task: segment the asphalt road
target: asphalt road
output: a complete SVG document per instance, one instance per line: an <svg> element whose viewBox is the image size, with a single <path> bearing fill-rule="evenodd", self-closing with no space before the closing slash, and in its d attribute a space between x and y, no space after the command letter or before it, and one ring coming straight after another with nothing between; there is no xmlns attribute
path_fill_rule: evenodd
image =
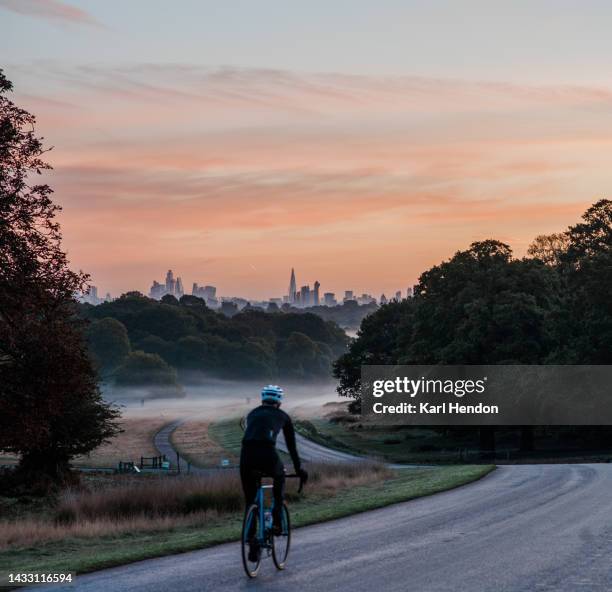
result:
<svg viewBox="0 0 612 592"><path fill-rule="evenodd" d="M296 433L296 441L301 460L315 462L332 462L336 463L353 462L362 462L365 458L330 449L314 442ZM170 462L173 469L177 467L177 459L176 450L171 441L171 435L186 419L180 418L165 425L157 432L154 438L154 444L159 453L165 455ZM202 468L191 466L189 469L192 474L206 474L219 469ZM278 437L277 445L280 450L287 453L287 449L282 432ZM181 471L187 473L187 462L181 457L179 459ZM396 468L401 465L388 465Z"/></svg>
<svg viewBox="0 0 612 592"><path fill-rule="evenodd" d="M330 449L311 441L296 433L296 442L301 459L305 461L318 462L333 462L337 463L350 462L362 462L365 458ZM176 450L171 441L171 436L175 429L187 420L181 418L173 421L162 427L154 436L154 444L159 453L165 455L171 464L172 468L176 468L177 462ZM284 452L288 452L282 433L278 435L277 447ZM208 473L212 469L203 469L192 466L189 470L193 473ZM180 458L181 471L187 472L187 462L182 458Z"/></svg>
<svg viewBox="0 0 612 592"><path fill-rule="evenodd" d="M365 458L335 450L325 447L296 433L296 445L301 459L305 461L318 462L332 462L336 463L351 462L361 462ZM279 433L277 440L277 447L284 452L288 452L283 434Z"/></svg>
<svg viewBox="0 0 612 592"><path fill-rule="evenodd" d="M287 570L276 572L271 560L265 560L259 578L248 581L242 571L238 543L228 544L205 550L151 560L77 577L75 586L48 590L157 592L247 591L422 592L494 592L602 592L612 590L612 464L594 465L542 465L502 466L483 480L451 491L335 521L296 530Z"/></svg>
<svg viewBox="0 0 612 592"><path fill-rule="evenodd" d="M300 458L305 461L342 463L349 462L363 462L366 458L325 447L296 433L296 442ZM181 418L167 424L157 432L154 438L154 443L159 453L165 455L171 464L172 468L176 468L177 460L176 451L171 442L171 433L186 420ZM277 447L284 452L288 452L282 433L277 438ZM190 472L196 474L206 474L215 469L206 469L190 466ZM411 465L387 464L391 468L423 468L423 465ZM184 459L180 458L181 471L187 472L187 463Z"/></svg>

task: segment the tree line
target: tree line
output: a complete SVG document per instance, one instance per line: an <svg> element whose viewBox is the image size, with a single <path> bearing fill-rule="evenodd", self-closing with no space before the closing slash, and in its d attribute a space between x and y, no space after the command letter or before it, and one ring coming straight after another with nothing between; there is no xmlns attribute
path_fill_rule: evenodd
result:
<svg viewBox="0 0 612 592"><path fill-rule="evenodd" d="M102 377L123 386L154 385L169 387L177 384L177 377L187 381L193 373L204 373L221 378L266 380L278 378L310 379L330 376L333 361L345 351L349 339L334 322L325 321L315 314L270 313L250 308L229 318L207 307L203 299L187 295L178 300L172 296L166 296L159 302L132 291L114 301L96 306L81 305L81 315L90 322L87 331L89 348Z"/></svg>
<svg viewBox="0 0 612 592"><path fill-rule="evenodd" d="M357 337L334 365L334 374L339 379L338 393L354 400L350 409L359 412L361 365L388 364L458 365L467 364L610 364L612 360L612 201L603 198L587 209L581 220L563 232L536 237L524 258L516 258L507 244L494 240L475 242L467 250L459 251L450 259L424 272L419 279L414 298L387 304L363 320ZM494 429L480 429L481 446L486 449L494 448ZM523 444L527 449L533 445L533 430L523 428ZM589 429L609 442L609 429Z"/></svg>

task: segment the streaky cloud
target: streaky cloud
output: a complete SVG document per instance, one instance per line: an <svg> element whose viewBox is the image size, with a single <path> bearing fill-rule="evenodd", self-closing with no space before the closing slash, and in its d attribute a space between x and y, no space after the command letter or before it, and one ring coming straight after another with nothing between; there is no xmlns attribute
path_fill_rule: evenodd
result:
<svg viewBox="0 0 612 592"><path fill-rule="evenodd" d="M0 7L19 14L36 17L53 21L63 21L78 24L96 26L100 27L102 24L86 11L59 0L0 0Z"/></svg>

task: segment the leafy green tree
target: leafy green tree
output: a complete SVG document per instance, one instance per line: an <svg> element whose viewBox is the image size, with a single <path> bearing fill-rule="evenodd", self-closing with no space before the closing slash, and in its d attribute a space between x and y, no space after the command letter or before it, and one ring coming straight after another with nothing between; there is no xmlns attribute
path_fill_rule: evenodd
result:
<svg viewBox="0 0 612 592"><path fill-rule="evenodd" d="M281 344L279 355L279 362L281 373L285 375L298 378L302 378L306 376L324 376L330 373L331 365L331 358L322 351L317 344L305 334L298 332L292 332L288 338Z"/></svg>
<svg viewBox="0 0 612 592"><path fill-rule="evenodd" d="M89 349L97 366L104 377L113 372L124 360L129 353L131 348L127 331L124 325L120 321L107 317L100 320L92 322L87 329L87 334Z"/></svg>
<svg viewBox="0 0 612 592"><path fill-rule="evenodd" d="M177 343L178 357L177 363L179 367L194 370L203 370L207 368L207 358L209 354L207 342L199 337L191 336L180 338Z"/></svg>
<svg viewBox="0 0 612 592"><path fill-rule="evenodd" d="M585 259L605 253L609 253L612 248L612 200L602 199L589 208L582 216L583 222L570 227L567 233L569 243L565 259L576 266Z"/></svg>
<svg viewBox="0 0 612 592"><path fill-rule="evenodd" d="M396 364L400 354L397 350L397 345L401 331L411 332L412 320L414 312L414 300L409 299L398 302L392 302L379 308L376 312L367 317L363 320L356 339L351 342L346 353L337 359L333 366L334 376L339 380L338 391L340 395L354 399L351 409L355 412L360 412L361 378L361 365L377 365Z"/></svg>
<svg viewBox="0 0 612 592"><path fill-rule="evenodd" d="M170 365L177 365L180 358L178 351L177 343L173 342L167 341L155 335L147 335L135 343L133 349L159 355L164 361Z"/></svg>
<svg viewBox="0 0 612 592"><path fill-rule="evenodd" d="M170 294L167 294L162 297L161 301L164 305L165 304L173 306L177 306L179 305L179 301L175 296Z"/></svg>
<svg viewBox="0 0 612 592"><path fill-rule="evenodd" d="M565 282L566 322L561 328L560 353L556 358L564 363L607 364L612 362L612 281L612 200L600 200L588 209L582 217L583 221L567 229L568 247L559 270Z"/></svg>
<svg viewBox="0 0 612 592"><path fill-rule="evenodd" d="M83 322L77 316L74 295L85 289L88 276L71 271L61 245L61 234L56 215L60 208L51 200L52 190L47 184L36 184L35 175L51 168L41 159L44 152L42 141L35 134L35 118L11 102L6 95L13 87L0 69L0 449L20 455L20 460L16 476L31 489L37 485L44 489L68 476L71 457L88 452L117 433L118 410L103 401L97 385L97 377L83 339Z"/></svg>
<svg viewBox="0 0 612 592"><path fill-rule="evenodd" d="M558 266L561 262L565 253L567 252L569 241L569 237L567 233L554 233L549 235L541 235L537 236L529 247L527 253L532 258L537 259L550 266Z"/></svg>
<svg viewBox="0 0 612 592"><path fill-rule="evenodd" d="M194 307L203 309L208 308L204 299L196 296L190 295L183 295L179 301L182 306L190 307Z"/></svg>
<svg viewBox="0 0 612 592"><path fill-rule="evenodd" d="M350 344L348 353L337 361L334 371L339 381L338 393L358 399L360 392L360 366L366 364L497 364L542 363L549 355L554 344L551 320L558 304L558 278L555 270L536 260L514 260L509 246L494 240L472 243L470 249L456 253L450 260L435 266L421 275L414 299L387 304L365 319L356 339ZM486 428L480 431L482 448L491 449L494 444L494 430ZM358 410L358 403L351 407Z"/></svg>
<svg viewBox="0 0 612 592"><path fill-rule="evenodd" d="M155 354L150 354L140 351L134 351L129 354L116 373L116 384L123 386L131 386L135 387L142 386L177 386L177 376L176 371L165 362L162 358Z"/></svg>
<svg viewBox="0 0 612 592"><path fill-rule="evenodd" d="M276 376L295 375L295 368L282 364L283 346L292 333L300 333L307 336L305 357L314 346L315 354L312 363L305 363L298 374L304 378L319 377L330 372L331 360L344 352L348 341L346 334L334 323L312 314L300 314L279 312L269 313L253 308L245 310L229 318L210 309L197 297L183 296L179 306L156 301L134 293L95 307L84 305L81 310L84 316L93 320L113 317L126 327L132 348L159 355L168 364L175 367L180 373L198 371L223 377L272 379Z"/></svg>
<svg viewBox="0 0 612 592"><path fill-rule="evenodd" d="M469 250L459 252L449 261L436 266L422 274L418 286L418 296L415 300L415 312L409 329L404 322L398 341L399 363L444 364L497 364L540 363L546 359L552 346L549 318L557 303L558 281L555 271L535 260L513 260L508 245L490 240L472 244Z"/></svg>

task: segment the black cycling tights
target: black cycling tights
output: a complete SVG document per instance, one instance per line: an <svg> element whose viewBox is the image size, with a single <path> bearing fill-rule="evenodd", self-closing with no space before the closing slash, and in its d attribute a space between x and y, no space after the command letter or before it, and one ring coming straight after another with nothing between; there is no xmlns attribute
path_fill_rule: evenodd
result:
<svg viewBox="0 0 612 592"><path fill-rule="evenodd" d="M252 472L260 472L274 479L273 488L275 521L279 518L284 496L285 477L283 464L274 447L267 445L259 445L253 442L248 442L242 446L240 462L240 475L247 508L254 502L257 491L258 479Z"/></svg>

